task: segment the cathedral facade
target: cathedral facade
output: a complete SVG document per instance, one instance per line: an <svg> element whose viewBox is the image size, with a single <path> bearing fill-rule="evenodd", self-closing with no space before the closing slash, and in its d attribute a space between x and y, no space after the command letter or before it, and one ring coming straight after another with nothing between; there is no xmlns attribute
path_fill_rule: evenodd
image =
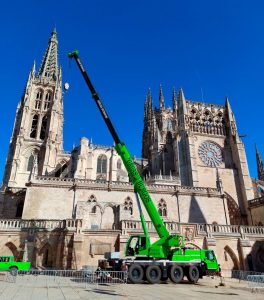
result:
<svg viewBox="0 0 264 300"><path fill-rule="evenodd" d="M17 235L0 241L0 250L4 253L10 251L19 257L21 251L27 254L35 266L73 268L95 263L107 251L122 251L128 236L135 232L141 231L140 219L133 187L125 168L114 147L95 144L83 136L80 140L80 144L70 152L66 152L63 147L63 109L62 72L58 60L58 46L57 33L53 31L41 65L37 73L34 64L29 75L24 93L18 105L0 196L1 202L1 221L7 229L15 226L19 229ZM160 86L158 109L154 107L150 89L146 98L144 110L144 124L142 146L142 159L133 160L144 178L147 188L169 230L183 234L192 246L200 248L209 247L214 249L227 268L248 268L246 257L250 252L258 236L251 240L240 232L242 228L253 224L249 214L248 201L254 198L253 186L249 173L244 146L238 134L235 118L227 97L224 105L208 104L197 101L187 100L182 89L172 91L172 107L165 107L163 92ZM145 210L145 215L153 239L157 238ZM223 228L235 228L228 234L223 233ZM230 258L230 262L224 262L225 254Z"/></svg>

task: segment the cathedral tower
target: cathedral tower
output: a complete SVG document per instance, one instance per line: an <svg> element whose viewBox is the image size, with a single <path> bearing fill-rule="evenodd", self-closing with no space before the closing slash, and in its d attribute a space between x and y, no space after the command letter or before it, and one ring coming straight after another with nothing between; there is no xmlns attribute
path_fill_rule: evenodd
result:
<svg viewBox="0 0 264 300"><path fill-rule="evenodd" d="M226 99L225 105L219 105L187 100L181 87L177 97L174 89L173 94L172 105L173 109L165 107L163 91L160 86L159 99L159 108L152 109L152 98L148 96L145 106L142 155L148 160L150 176L161 178L167 184L169 179L170 184L187 186L192 187L199 187L218 188L226 199L230 217L231 224L247 223L248 200L254 199L252 183L250 178L244 146L238 133L235 118L228 99ZM258 161L259 177L262 173L262 164L259 157ZM221 181L221 190L219 184Z"/></svg>
<svg viewBox="0 0 264 300"><path fill-rule="evenodd" d="M157 175L165 177L172 177L178 176L178 167L177 144L175 141L177 118L177 102L175 90L173 88L172 102L173 110L171 107L165 108L165 101L162 88L160 85L159 94L159 108L153 108L151 92L149 91L145 104L144 119L143 139L142 154L143 158L147 158L149 162L149 173L153 178Z"/></svg>
<svg viewBox="0 0 264 300"><path fill-rule="evenodd" d="M16 189L23 188L33 174L46 174L53 170L56 164L57 155L63 150L63 116L62 85L61 70L58 63L58 43L56 30L53 30L42 62L37 75L35 71L35 63L30 71L24 92L17 108L15 123L10 143L8 157L5 169L4 180L4 186L10 189L14 188Z"/></svg>

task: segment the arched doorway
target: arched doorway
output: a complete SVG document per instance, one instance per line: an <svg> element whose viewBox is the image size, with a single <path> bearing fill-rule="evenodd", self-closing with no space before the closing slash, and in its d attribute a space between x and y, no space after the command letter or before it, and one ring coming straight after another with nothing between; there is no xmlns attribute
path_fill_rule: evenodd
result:
<svg viewBox="0 0 264 300"><path fill-rule="evenodd" d="M221 265L221 269L226 270L238 270L240 269L239 265L239 261L236 255L232 249L231 250L230 246L226 245L224 248L224 258L222 261Z"/></svg>
<svg viewBox="0 0 264 300"><path fill-rule="evenodd" d="M4 245L6 246L2 253L0 254L3 255L10 256L14 256L14 258L17 262L20 258L20 253L17 248L12 242L9 242Z"/></svg>
<svg viewBox="0 0 264 300"><path fill-rule="evenodd" d="M42 267L49 268L51 268L53 264L53 257L52 248L50 244L48 243L44 245L39 252L40 259L39 261Z"/></svg>

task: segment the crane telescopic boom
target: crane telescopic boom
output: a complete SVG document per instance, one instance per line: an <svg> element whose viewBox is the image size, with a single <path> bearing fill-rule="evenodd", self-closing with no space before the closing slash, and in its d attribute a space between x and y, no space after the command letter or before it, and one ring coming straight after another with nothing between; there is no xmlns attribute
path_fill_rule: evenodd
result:
<svg viewBox="0 0 264 300"><path fill-rule="evenodd" d="M138 193L142 201L153 224L161 240L165 240L171 236L165 225L153 201L150 196L140 175L125 144L121 142L115 129L104 107L102 102L99 97L87 73L80 60L79 55L77 50L76 50L68 54L68 58L74 58L93 97L106 124L114 140L115 144L115 148L117 152L120 156L125 166L128 173L129 177L132 182L134 186L135 192ZM146 224L142 224L143 227Z"/></svg>

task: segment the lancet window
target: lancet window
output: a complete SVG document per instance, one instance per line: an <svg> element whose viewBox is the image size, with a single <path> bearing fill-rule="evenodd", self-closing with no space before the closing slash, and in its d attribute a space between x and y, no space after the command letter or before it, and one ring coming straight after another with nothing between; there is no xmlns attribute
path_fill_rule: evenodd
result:
<svg viewBox="0 0 264 300"><path fill-rule="evenodd" d="M161 217L162 216L167 216L167 205L165 200L163 199L161 199L158 204L158 211Z"/></svg>
<svg viewBox="0 0 264 300"><path fill-rule="evenodd" d="M133 202L131 198L129 197L127 197L124 202L124 209L125 211L129 211L131 216L133 213Z"/></svg>
<svg viewBox="0 0 264 300"><path fill-rule="evenodd" d="M106 174L107 172L107 157L104 155L100 155L97 160L97 173L100 174Z"/></svg>
<svg viewBox="0 0 264 300"><path fill-rule="evenodd" d="M31 138L36 138L37 136L37 130L39 117L38 115L34 115L32 121L32 123L30 135Z"/></svg>
<svg viewBox="0 0 264 300"><path fill-rule="evenodd" d="M50 108L51 98L51 92L47 92L45 96L44 106L44 110L48 110Z"/></svg>
<svg viewBox="0 0 264 300"><path fill-rule="evenodd" d="M40 139L43 140L45 139L47 126L48 118L47 116L44 116L42 120L41 129L40 135Z"/></svg>
<svg viewBox="0 0 264 300"><path fill-rule="evenodd" d="M35 103L35 109L39 110L41 107L42 93L41 89L40 91L39 89L36 94Z"/></svg>

